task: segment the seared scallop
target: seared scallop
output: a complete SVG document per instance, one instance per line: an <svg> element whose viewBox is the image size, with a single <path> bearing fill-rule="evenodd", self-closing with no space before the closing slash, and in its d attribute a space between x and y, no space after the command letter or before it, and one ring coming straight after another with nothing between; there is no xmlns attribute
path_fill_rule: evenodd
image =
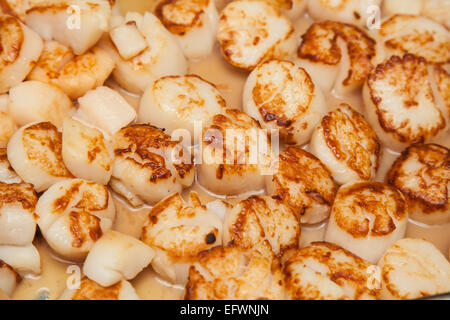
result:
<svg viewBox="0 0 450 320"><path fill-rule="evenodd" d="M407 199L410 217L414 220L429 224L443 224L450 223L450 150L442 146L431 144L419 144L411 146L404 150L394 163L388 173L386 179L388 183L401 191Z"/></svg>
<svg viewBox="0 0 450 320"><path fill-rule="evenodd" d="M23 24L15 17L8 15L0 15L0 33L2 50L0 56L0 93L6 93L10 88L15 86L25 79L38 59L43 49L43 42L39 35L31 29Z"/></svg>
<svg viewBox="0 0 450 320"><path fill-rule="evenodd" d="M376 283L372 283L370 279L371 273L371 268L375 267L370 263L347 250L335 244L326 242L314 242L309 246L298 250L294 253L290 255L283 265L283 271L286 277L286 290L290 299L297 300L339 300L343 299L360 300L367 300L378 299L380 292L379 288Z"/></svg>
<svg viewBox="0 0 450 320"><path fill-rule="evenodd" d="M441 106L441 108L444 112L447 111L448 117L450 120L450 73L442 66L438 64L433 65L433 78L435 86L435 96L437 104Z"/></svg>
<svg viewBox="0 0 450 320"><path fill-rule="evenodd" d="M268 196L252 196L241 201L228 211L225 219L224 234L224 244L235 245L247 250L254 248L267 240L271 246L274 254L280 257L288 250L298 248L301 232L300 224L293 210L279 200Z"/></svg>
<svg viewBox="0 0 450 320"><path fill-rule="evenodd" d="M319 85L325 93L334 90L336 94L340 95L349 93L358 89L362 86L374 63L376 55L376 41L369 36L367 32L353 25L332 21L323 21L312 24L305 34L302 37L303 41L298 49L296 62L302 67L306 69L313 79L314 84Z"/></svg>
<svg viewBox="0 0 450 320"><path fill-rule="evenodd" d="M244 87L243 100L243 106L245 111L254 118L265 128L273 130L280 130L280 135L287 143L294 144L303 144L309 141L314 128L328 109L323 95L320 88L315 86L309 74L302 68L289 61L276 60L272 60L261 64L255 68L249 76Z"/></svg>
<svg viewBox="0 0 450 320"><path fill-rule="evenodd" d="M102 85L114 69L115 64L113 60L105 50L95 47L83 54L75 56L71 49L56 41L45 41L44 48L42 54L35 66L28 76L28 80L36 80L48 83L56 86L63 90L71 99L76 99L83 95L88 91Z"/></svg>
<svg viewBox="0 0 450 320"><path fill-rule="evenodd" d="M0 182L0 245L8 245L23 246L31 243L34 239L36 228L36 221L37 217L35 213L35 207L38 200L32 185L27 183L13 183L9 184Z"/></svg>
<svg viewBox="0 0 450 320"><path fill-rule="evenodd" d="M147 87L151 83L162 76L173 75L184 75L187 70L187 66L185 57L175 38L163 25L157 17L147 11L143 16L135 12L128 12L125 18L120 17L116 17L115 21L111 28L110 37L104 39L100 42L100 46L106 49L116 63L116 67L113 73L113 77L118 84L125 89L131 92L141 94Z"/></svg>
<svg viewBox="0 0 450 320"><path fill-rule="evenodd" d="M43 235L47 242L54 251L65 258L76 261L83 260L96 241L102 236L102 234L111 228L115 219L115 208L108 189L104 186L100 184L79 179L74 179L57 183L52 186L40 197L36 207L36 212L38 216L38 225Z"/></svg>
<svg viewBox="0 0 450 320"><path fill-rule="evenodd" d="M7 149L5 148L0 148L0 182L9 184L14 183L20 183L23 181L22 180L16 173L12 168L9 161L7 157Z"/></svg>
<svg viewBox="0 0 450 320"><path fill-rule="evenodd" d="M376 263L388 247L398 240L404 237L408 220L408 208L406 200L398 190L388 185L378 182L354 182L342 186L339 190L332 208L330 219L325 234L325 241L331 242L339 245L372 263Z"/></svg>
<svg viewBox="0 0 450 320"><path fill-rule="evenodd" d="M86 277L84 277L81 281L79 288L74 290L67 289L63 292L59 298L59 300L139 300L139 298L130 282L123 280L111 286L104 287Z"/></svg>
<svg viewBox="0 0 450 320"><path fill-rule="evenodd" d="M112 173L112 169L114 157L112 148L106 140L101 131L93 127L89 127L74 119L69 117L64 120L62 136L62 156L64 163L70 172L76 177L100 183L106 185L110 179Z"/></svg>
<svg viewBox="0 0 450 320"><path fill-rule="evenodd" d="M222 244L222 221L202 204L196 193L191 192L189 203L185 203L178 192L162 200L152 208L149 213L147 221L142 230L141 238L143 242L155 249L155 257L152 262L152 266L155 271L166 279L173 283L185 285L187 281L189 267L196 258L199 253L212 247Z"/></svg>
<svg viewBox="0 0 450 320"><path fill-rule="evenodd" d="M0 261L0 292L4 292L7 296L11 296L20 280L20 277L14 269L10 266L1 260Z"/></svg>
<svg viewBox="0 0 450 320"><path fill-rule="evenodd" d="M430 19L424 17L413 15L395 15L382 23L381 28L378 33L382 40L383 45L387 58L393 55L401 55L408 53L423 57L429 62L436 63L446 63L450 62L450 31L440 24Z"/></svg>
<svg viewBox="0 0 450 320"><path fill-rule="evenodd" d="M218 246L199 254L197 262L189 269L189 280L186 286L185 300L247 300L264 299L277 300L284 299L284 281L279 260L272 253L270 245L267 240L252 250L245 250L237 246Z"/></svg>
<svg viewBox="0 0 450 320"><path fill-rule="evenodd" d="M214 115L203 129L201 154L202 154L201 162L198 166L197 175L200 184L214 193L224 195L236 195L243 192L258 191L264 188L264 175L269 171L272 164L273 156L270 143L267 137L267 132L262 130L258 122L242 111L227 108L221 113Z"/></svg>
<svg viewBox="0 0 450 320"><path fill-rule="evenodd" d="M406 238L400 240L395 243L387 250L378 264L381 269L381 298L386 299L413 299L442 293L446 293L450 291L450 263L442 253L432 244L424 240Z"/></svg>
<svg viewBox="0 0 450 320"><path fill-rule="evenodd" d="M301 17L301 16L304 12L307 6L307 0L262 0L273 6L283 14L290 18L292 22ZM262 1L260 0L254 0L257 1Z"/></svg>
<svg viewBox="0 0 450 320"><path fill-rule="evenodd" d="M87 257L83 267L83 273L90 279L105 287L111 286L118 283L123 279L129 280L132 279L148 265L154 257L154 253L153 249L133 237L114 231L110 230L99 239L92 248Z"/></svg>
<svg viewBox="0 0 450 320"><path fill-rule="evenodd" d="M306 223L311 224L320 222L326 219L329 215L337 190L337 186L330 173L323 163L313 155L306 151L298 147L289 147L279 155L279 170L272 176L266 176L266 187L268 194L283 201L293 209L298 219L301 223Z"/></svg>
<svg viewBox="0 0 450 320"><path fill-rule="evenodd" d="M367 26L373 21L369 21L371 17L375 12L371 11L372 7L380 7L381 0L371 0L367 1L357 0L308 0L308 12L313 19L318 20L326 20L330 19L346 23L354 24L363 27Z"/></svg>
<svg viewBox="0 0 450 320"><path fill-rule="evenodd" d="M47 189L54 183L72 178L73 176L64 165L61 152L62 148L62 136L55 126L49 122L41 122L37 123L32 123L23 127L16 131L9 141L7 151L8 159L16 173L25 181L32 184L37 192L41 192Z"/></svg>
<svg viewBox="0 0 450 320"><path fill-rule="evenodd" d="M138 116L139 123L150 123L161 128L165 128L168 134L171 134L178 129L187 129L193 139L194 135L194 128L196 121L201 131L202 124L207 122L212 116L222 111L226 104L222 95L214 85L195 75L189 75L185 76L168 76L160 78L148 86L141 99Z"/></svg>
<svg viewBox="0 0 450 320"><path fill-rule="evenodd" d="M111 14L111 2L107 0L54 0L52 1L29 1L26 10L25 23L38 33L46 40L55 40L71 48L75 54L79 55L84 53L93 46L108 29L108 25Z"/></svg>
<svg viewBox="0 0 450 320"><path fill-rule="evenodd" d="M431 79L427 63L423 58L408 54L402 57L394 56L380 64L370 73L363 89L363 95L367 119L374 129L385 146L395 150L399 151L411 144L432 142L442 136L448 129L448 111L438 104L433 94Z"/></svg>
<svg viewBox="0 0 450 320"><path fill-rule="evenodd" d="M7 110L6 106L4 109L0 108L0 148L6 148L9 141L11 137L17 129L16 123Z"/></svg>
<svg viewBox="0 0 450 320"><path fill-rule="evenodd" d="M79 108L78 113L75 115L88 122L104 131L107 135L112 136L122 128L134 121L136 117L136 113L132 106L128 103L122 95L116 91L106 86L100 86L93 90L89 91L82 97L78 98Z"/></svg>
<svg viewBox="0 0 450 320"><path fill-rule="evenodd" d="M61 128L63 120L67 115L74 112L74 108L72 103L68 96L60 89L52 85L38 81L25 81L10 89L9 93L8 106L9 113L17 125L22 126L34 122L40 122L49 121L57 127Z"/></svg>
<svg viewBox="0 0 450 320"><path fill-rule="evenodd" d="M276 9L264 1L258 1L238 0L230 3L224 8L219 19L218 27L217 38L221 47L221 51L226 60L233 66L246 70L252 70L260 63L273 58L283 58L288 56L295 51L296 41L293 36L294 29L289 19L285 17Z"/></svg>
<svg viewBox="0 0 450 320"><path fill-rule="evenodd" d="M39 252L34 245L30 243L24 246L0 246L0 260L7 264L17 272L20 276L35 275L40 274L41 270L41 265L40 256Z"/></svg>
<svg viewBox="0 0 450 320"><path fill-rule="evenodd" d="M156 16L160 19L163 24L177 39L184 53L187 58L201 58L211 53L215 42L218 18L218 14L215 4L215 0L161 0L157 5L155 11Z"/></svg>
<svg viewBox="0 0 450 320"><path fill-rule="evenodd" d="M346 104L341 104L340 106L323 117L320 123L315 129L309 147L311 152L323 162L331 172L336 182L342 184L358 180L371 180L375 178L376 172L378 167L381 150L381 144L375 132L363 117L362 115Z"/></svg>
<svg viewBox="0 0 450 320"><path fill-rule="evenodd" d="M172 193L179 192L184 188L192 185L194 178L194 168L191 157L186 149L182 147L180 143L176 141L172 141L170 136L165 134L163 131L150 125L142 124L138 125L132 125L121 129L114 137L114 146L115 160L114 160L112 177L118 180L122 184L122 188L118 189L113 189L123 195L124 191L128 191L149 204L154 204Z"/></svg>

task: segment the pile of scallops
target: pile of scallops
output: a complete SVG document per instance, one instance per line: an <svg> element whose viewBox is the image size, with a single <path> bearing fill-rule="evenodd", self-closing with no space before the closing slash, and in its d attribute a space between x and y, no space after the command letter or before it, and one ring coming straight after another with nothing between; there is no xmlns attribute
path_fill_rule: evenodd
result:
<svg viewBox="0 0 450 320"><path fill-rule="evenodd" d="M405 238L408 220L431 226L450 224L450 60L449 1L399 0L246 0L224 1L204 0L155 0L152 11L121 13L117 3L106 0L4 0L1 7L0 30L0 291L11 297L22 278L41 274L41 256L35 239L43 239L56 257L83 267L80 286L57 293L61 299L140 299L131 280L148 267L167 283L185 287L184 299L410 299L450 292L450 264L447 256L426 240ZM247 75L240 106L228 105L218 86L189 71L189 63L210 57L216 49L231 68ZM132 208L148 208L138 235L119 231L114 197ZM269 161L250 162L249 147L236 152L225 132L242 129L245 141L270 149ZM323 237L312 242L302 239L301 228L327 223ZM222 160L231 154L234 161L193 161L197 147L213 152ZM392 152L397 159L381 178L378 170L384 152ZM191 189L195 185L216 199L208 202ZM361 95L361 110L344 97ZM194 139L200 122L200 138L194 142L179 135L180 129ZM310 23L299 33L296 27L300 18ZM279 151L275 154L273 133L278 131ZM140 100L138 107L130 104L130 94ZM255 139L251 129L267 132ZM333 104L329 96L339 97L341 102Z"/></svg>

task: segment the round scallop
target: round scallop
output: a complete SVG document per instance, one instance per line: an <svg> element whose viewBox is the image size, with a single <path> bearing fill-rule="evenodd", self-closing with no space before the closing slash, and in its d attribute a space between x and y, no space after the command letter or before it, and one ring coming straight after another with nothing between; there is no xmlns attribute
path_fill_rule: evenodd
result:
<svg viewBox="0 0 450 320"><path fill-rule="evenodd" d="M62 257L75 261L80 261L84 259L94 244L102 235L105 232L111 228L115 219L115 207L108 189L104 186L100 184L80 179L74 179L56 183L45 192L40 197L36 206L36 213L38 216L38 224L42 234L52 249Z"/></svg>
<svg viewBox="0 0 450 320"><path fill-rule="evenodd" d="M106 140L102 132L95 128L89 127L74 119L69 117L64 120L62 134L62 157L65 165L74 176L87 180L94 181L105 185L109 182L112 172L113 161L114 159L112 148Z"/></svg>
<svg viewBox="0 0 450 320"><path fill-rule="evenodd" d="M422 15L432 19L442 24L448 29L450 29L450 2L447 0L423 0L423 4Z"/></svg>
<svg viewBox="0 0 450 320"><path fill-rule="evenodd" d="M58 1L29 1L24 3L25 14L24 19L25 23L38 33L44 40L55 40L71 48L75 54L79 55L84 53L97 43L105 31L108 31L108 24L111 14L111 7L113 3L107 0L60 0Z"/></svg>
<svg viewBox="0 0 450 320"><path fill-rule="evenodd" d="M398 190L388 185L378 182L354 182L342 186L339 190L334 201L329 221L325 235L325 241L337 244L372 263L377 263L380 258L389 246L405 236L406 228L408 220L408 208L406 200Z"/></svg>
<svg viewBox="0 0 450 320"><path fill-rule="evenodd" d="M344 184L350 182L360 180L371 180L375 178L376 172L378 167L381 150L381 144L375 132L361 114L356 111L347 104L342 104L322 118L319 125L315 129L309 147L310 151L324 163L331 172L335 181L340 184Z"/></svg>
<svg viewBox="0 0 450 320"><path fill-rule="evenodd" d="M286 277L286 289L288 298L294 300L373 300L379 298L380 291L375 284L370 282L371 268L375 267L370 263L347 250L335 244L327 242L314 242L307 247L297 250L289 256L283 264L283 271Z"/></svg>
<svg viewBox="0 0 450 320"><path fill-rule="evenodd" d="M197 175L198 181L202 186L216 194L225 195L235 195L250 191L258 191L264 188L264 174L271 170L273 156L270 143L265 132L256 120L240 110L227 108L221 113L214 115L203 128L202 145L202 155L201 162L197 168Z"/></svg>
<svg viewBox="0 0 450 320"><path fill-rule="evenodd" d="M433 142L446 133L448 126L448 111L438 104L433 93L431 78L428 68L428 63L422 58L407 54L402 57L394 56L378 65L370 73L363 89L363 97L367 119L385 146L399 152L411 144Z"/></svg>
<svg viewBox="0 0 450 320"><path fill-rule="evenodd" d="M196 122L200 130L203 123L205 123L214 115L221 112L226 105L225 100L222 95L214 85L195 75L188 75L184 76L168 76L160 78L150 85L149 85L141 99L138 116L139 123L150 123L158 127L165 129L168 134L171 134L178 129L183 129L188 130L192 139L194 138L194 130Z"/></svg>
<svg viewBox="0 0 450 320"><path fill-rule="evenodd" d="M16 131L9 141L7 151L8 160L15 171L24 181L32 184L37 192L41 192L47 189L55 183L72 178L72 175L64 165L61 152L62 148L62 136L55 126L49 122L41 122L37 123L32 123L25 126Z"/></svg>
<svg viewBox="0 0 450 320"><path fill-rule="evenodd" d="M301 17L304 13L306 9L307 5L307 0L262 0L270 4L280 11L283 15L287 16L292 21L294 21ZM261 0L257 0L255 1L259 1Z"/></svg>
<svg viewBox="0 0 450 320"><path fill-rule="evenodd" d="M43 48L43 42L39 35L31 29L23 24L15 17L5 14L0 17L0 27L1 44L2 50L0 56L0 93L5 93L25 79L27 75L31 70L34 64L38 59Z"/></svg>
<svg viewBox="0 0 450 320"><path fill-rule="evenodd" d="M266 189L268 194L283 201L293 209L298 219L301 223L313 224L325 220L330 214L331 209L337 190L337 186L329 171L320 160L310 153L298 147L289 147L280 154L278 170L275 174L266 177Z"/></svg>
<svg viewBox="0 0 450 320"><path fill-rule="evenodd" d="M404 195L408 202L409 214L411 218L417 221L428 224L444 224L450 222L450 158L450 150L442 146L434 144L417 144L411 146L404 150L394 163L387 174L386 181L391 185L401 191Z"/></svg>
<svg viewBox="0 0 450 320"><path fill-rule="evenodd" d="M308 142L315 127L328 109L321 89L315 86L309 74L302 68L289 61L271 60L257 66L250 74L244 87L243 100L244 110L264 127L270 130L279 130L281 136L288 144L303 144Z"/></svg>
<svg viewBox="0 0 450 320"><path fill-rule="evenodd" d="M283 58L288 56L295 51L296 41L293 36L294 29L290 21L271 5L264 1L237 0L230 3L223 9L219 19L217 36L224 58L233 66L246 70L252 70L259 64L267 60L274 58Z"/></svg>
<svg viewBox="0 0 450 320"><path fill-rule="evenodd" d="M184 75L187 71L187 63L182 51L176 39L164 26L157 17L147 11L144 15L134 12L129 12L124 18L118 17L116 22L111 28L110 37L105 37L99 44L100 47L106 49L116 63L116 67L113 72L113 78L123 88L133 93L142 94L150 83L161 77L169 75ZM114 33L117 28L126 28L126 30L120 32L120 36L114 36ZM128 51L131 47L135 50Z"/></svg>
<svg viewBox="0 0 450 320"><path fill-rule="evenodd" d="M122 188L113 189L123 195L129 192L144 201L150 204L154 204L169 195L176 192L181 192L183 188L189 187L194 182L194 168L190 154L178 141L172 141L171 137L158 128L145 124L139 124L122 128L114 137L114 146L115 160L114 160L112 177L122 184Z"/></svg>
<svg viewBox="0 0 450 320"><path fill-rule="evenodd" d="M60 89L52 85L38 81L32 80L30 81L25 81L14 87L9 92L8 107L9 113L17 124L21 126L34 122L41 122L48 121L60 129L64 118L75 111L72 102L66 94Z"/></svg>
<svg viewBox="0 0 450 320"><path fill-rule="evenodd" d="M90 90L102 85L114 69L115 65L114 61L105 50L95 47L80 55L75 56L71 49L56 41L46 41L41 55L35 66L26 79L39 81L54 85L62 90L72 99L76 99L82 96Z"/></svg>
<svg viewBox="0 0 450 320"><path fill-rule="evenodd" d="M222 244L222 221L202 204L197 194L191 191L189 202L185 202L178 192L162 200L152 208L148 215L148 219L142 229L141 240L148 245L155 249L155 257L152 262L153 269L164 278L173 283L185 285L187 281L189 266L195 261L198 254L215 246Z"/></svg>
<svg viewBox="0 0 450 320"><path fill-rule="evenodd" d="M134 288L131 283L125 280L122 280L111 286L104 287L86 277L81 280L79 289L70 289L66 288L58 299L61 300L130 300L140 300Z"/></svg>
<svg viewBox="0 0 450 320"><path fill-rule="evenodd" d="M0 261L0 292L4 292L7 296L11 296L20 280L20 276L15 272L13 268L1 260Z"/></svg>
<svg viewBox="0 0 450 320"><path fill-rule="evenodd" d="M9 184L0 182L0 245L10 245L23 246L31 243L34 239L36 228L36 220L35 207L38 200L32 185L27 183L13 183Z"/></svg>
<svg viewBox="0 0 450 320"><path fill-rule="evenodd" d="M224 221L224 245L235 245L247 250L254 248L266 241L270 243L273 253L277 256L281 257L283 253L289 250L298 248L301 234L301 229L300 224L293 210L279 200L268 196L252 196L237 203L233 208L229 209Z"/></svg>
<svg viewBox="0 0 450 320"><path fill-rule="evenodd" d="M93 246L87 257L83 267L83 273L90 279L105 287L111 286L118 283L123 279L128 280L132 279L148 265L152 260L154 256L154 250L134 237L111 230L103 235Z"/></svg>
<svg viewBox="0 0 450 320"><path fill-rule="evenodd" d="M218 246L203 252L198 257L198 261L189 269L189 280L186 286L185 300L264 300L268 299L273 300L277 300L284 299L285 295L284 290L284 279L281 268L280 262L274 257L269 242L265 241L260 246L256 247L252 250L245 250L237 246Z"/></svg>
<svg viewBox="0 0 450 320"><path fill-rule="evenodd" d="M378 8L378 15L380 8L381 0L337 0L308 0L308 14L315 20L335 20L341 22L354 24L363 27L367 27L374 17L374 8Z"/></svg>
<svg viewBox="0 0 450 320"><path fill-rule="evenodd" d="M160 19L163 24L176 38L186 57L190 59L196 59L204 57L211 53L215 42L218 19L218 14L214 0L162 0L157 5L155 9L156 16Z"/></svg>
<svg viewBox="0 0 450 320"><path fill-rule="evenodd" d="M334 21L323 21L312 24L302 37L302 42L298 49L296 63L307 71L311 76L315 84L321 87L324 92L329 92L333 90L337 95L344 95L360 89L373 66L376 56L376 41L365 31L353 25Z"/></svg>
<svg viewBox="0 0 450 320"><path fill-rule="evenodd" d="M34 245L30 243L24 246L18 246L0 245L0 260L7 264L12 268L22 277L26 277L31 275L35 276L41 274L41 261L39 252Z"/></svg>
<svg viewBox="0 0 450 320"><path fill-rule="evenodd" d="M446 63L450 62L450 31L439 23L425 17L414 15L403 15L395 15L383 22L378 32L379 37L381 37L383 48L385 52L385 59L393 55L401 55L408 53L423 57L429 62L436 63Z"/></svg>
<svg viewBox="0 0 450 320"><path fill-rule="evenodd" d="M381 299L402 300L419 298L444 293L450 292L450 263L442 253L432 244L424 240L406 238L398 241L391 246L384 254L378 265L381 270Z"/></svg>

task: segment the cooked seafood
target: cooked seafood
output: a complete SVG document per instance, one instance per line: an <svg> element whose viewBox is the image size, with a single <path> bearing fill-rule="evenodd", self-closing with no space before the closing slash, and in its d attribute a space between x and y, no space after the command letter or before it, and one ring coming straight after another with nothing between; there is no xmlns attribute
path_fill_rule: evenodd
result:
<svg viewBox="0 0 450 320"><path fill-rule="evenodd" d="M359 180L370 180L374 179L378 168L381 151L381 144L375 132L363 117L362 115L346 104L342 104L323 117L320 123L315 129L310 142L310 151L324 163L331 172L336 182L342 184Z"/></svg>
<svg viewBox="0 0 450 320"><path fill-rule="evenodd" d="M150 125L140 124L122 128L114 137L114 146L115 160L114 160L112 177L118 180L123 186L119 189L114 188L115 191L125 196L124 191L128 190L133 195L150 204L154 204L172 193L179 192L184 188L192 185L194 178L194 168L190 154L178 141L172 141L170 136L166 135L163 131Z"/></svg>
<svg viewBox="0 0 450 320"><path fill-rule="evenodd" d="M38 224L42 234L52 249L57 253L63 257L75 261L79 261L84 259L95 243L104 233L112 227L115 217L115 208L108 189L104 186L100 184L79 179L73 179L53 184L46 192L41 195L36 206L36 213L38 216Z"/></svg>
<svg viewBox="0 0 450 320"><path fill-rule="evenodd" d="M11 88L9 92L8 107L9 114L11 115L17 125L22 126L34 122L40 122L49 121L58 128L61 128L63 120L66 116L75 111L72 103L68 96L60 89L47 83L32 80L22 82L18 85Z"/></svg>
<svg viewBox="0 0 450 320"><path fill-rule="evenodd" d="M296 63L305 69L311 76L314 83L322 88L324 92L329 92L333 89L336 94L341 95L357 90L362 86L375 62L377 53L376 42L367 32L353 25L332 21L323 21L312 24L305 34L302 37L303 41L298 49Z"/></svg>
<svg viewBox="0 0 450 320"><path fill-rule="evenodd" d="M7 152L6 148L0 148L0 182L9 184L14 183L21 183L22 179L18 176L12 168L8 160L7 156Z"/></svg>
<svg viewBox="0 0 450 320"><path fill-rule="evenodd" d="M363 97L367 119L374 129L385 146L395 150L400 151L414 143L426 143L435 141L444 135L448 129L449 119L449 113L443 105L438 104L433 94L430 72L426 61L422 58L407 54L402 57L394 56L380 64L374 69L370 73L363 89Z"/></svg>
<svg viewBox="0 0 450 320"><path fill-rule="evenodd" d="M406 238L398 241L391 246L384 254L379 263L381 270L381 298L386 299L412 299L442 293L446 293L450 291L450 263L442 254L439 250L430 243L424 240Z"/></svg>
<svg viewBox="0 0 450 320"><path fill-rule="evenodd" d="M114 231L110 230L103 235L94 245L90 251L83 266L83 273L90 279L105 287L111 286L118 283L123 279L129 280L132 279L148 265L154 257L154 253L153 249L133 237Z"/></svg>
<svg viewBox="0 0 450 320"><path fill-rule="evenodd" d="M339 299L366 300L379 299L380 291L376 283L372 283L370 279L372 264L335 244L326 242L314 242L309 246L298 250L292 253L284 263L283 272L286 277L286 288L289 299L302 300L335 300Z"/></svg>
<svg viewBox="0 0 450 320"><path fill-rule="evenodd" d="M80 288L75 290L67 289L63 292L59 298L59 300L139 300L139 298L130 282L123 280L111 286L103 287L98 284L94 281L86 277L81 280Z"/></svg>
<svg viewBox="0 0 450 320"><path fill-rule="evenodd" d="M243 100L243 107L246 112L260 123L265 128L271 130L276 129L280 130L281 137L289 144L302 144L307 143L310 139L315 126L319 123L320 119L328 110L324 97L320 89L313 82L309 74L303 69L298 67L290 61L272 60L261 64L256 67L249 76L244 87Z"/></svg>
<svg viewBox="0 0 450 320"><path fill-rule="evenodd" d="M293 27L290 21L265 1L258 1L238 0L230 3L223 9L219 19L217 35L217 39L221 47L221 51L225 59L233 66L246 70L253 70L258 64L273 58L283 58L288 56L295 51L296 41L293 36Z"/></svg>
<svg viewBox="0 0 450 320"><path fill-rule="evenodd" d="M72 178L72 174L68 171L63 162L61 151L62 149L62 135L52 123L48 122L30 123L16 131L8 143L7 152L8 159L12 167L15 171L24 181L32 184L37 192L41 192L47 189L55 183Z"/></svg>
<svg viewBox="0 0 450 320"><path fill-rule="evenodd" d="M100 183L106 185L109 181L111 176L114 157L112 148L100 130L87 126L76 120L68 117L64 120L62 134L62 156L64 163L70 172L76 177Z"/></svg>
<svg viewBox="0 0 450 320"><path fill-rule="evenodd" d="M20 280L20 277L14 269L10 266L4 262L0 260L0 290L7 294L5 295L11 296L16 287L16 286Z"/></svg>
<svg viewBox="0 0 450 320"><path fill-rule="evenodd" d="M331 242L337 244L372 263L377 263L380 258L388 247L398 240L405 236L406 229L408 218L408 208L406 200L398 190L385 184L378 182L356 182L344 185L339 190L334 201L329 221L325 235L325 241Z"/></svg>
<svg viewBox="0 0 450 320"><path fill-rule="evenodd" d="M167 197L156 204L149 213L147 221L142 230L141 240L152 248L155 248L155 256L152 262L153 269L163 277L171 282L185 285L187 281L189 266L196 258L199 253L212 247L222 244L222 221L202 204L197 194L191 191L188 204L183 200L178 192Z"/></svg>
<svg viewBox="0 0 450 320"><path fill-rule="evenodd" d="M410 217L415 220L428 224L444 224L450 222L450 150L442 146L431 144L416 144L405 149L393 164L386 177L387 182L401 191L408 201L408 209Z"/></svg>
<svg viewBox="0 0 450 320"><path fill-rule="evenodd" d="M158 127L166 129L168 134L171 134L178 129L184 129L189 130L192 139L195 133L194 128L196 121L201 131L202 126L214 115L223 111L226 104L222 95L215 86L198 76L194 75L188 75L186 76L169 76L163 77L150 84L144 93L140 102L138 117L139 123L149 123Z"/></svg>
<svg viewBox="0 0 450 320"><path fill-rule="evenodd" d="M21 276L32 275L36 275L40 274L41 270L41 265L40 256L39 252L33 244L28 244L25 246L0 246L0 260L7 264L17 272Z"/></svg>
<svg viewBox="0 0 450 320"><path fill-rule="evenodd" d="M266 176L266 188L268 194L283 201L293 209L298 219L302 223L317 223L324 220L329 216L332 204L336 194L337 186L330 173L326 167L314 156L308 152L298 147L289 147L279 155L279 171L272 176Z"/></svg>

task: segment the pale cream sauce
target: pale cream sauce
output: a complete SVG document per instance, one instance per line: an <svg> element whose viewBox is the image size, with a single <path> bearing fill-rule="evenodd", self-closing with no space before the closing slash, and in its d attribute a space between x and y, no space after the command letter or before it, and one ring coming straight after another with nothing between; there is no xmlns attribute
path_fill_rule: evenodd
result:
<svg viewBox="0 0 450 320"><path fill-rule="evenodd" d="M67 267L73 264L57 258L39 234L36 238L35 243L41 255L42 272L39 277L22 279L14 293L11 299L36 299L43 293L48 294L48 299L57 299L66 286L66 281L70 274L66 273ZM232 67L221 56L219 48L216 46L212 55L200 61L190 61L189 66L189 73L196 74L215 84L225 97L228 106L241 109L242 105L242 93L247 73ZM155 273L151 267L147 268L131 281L141 299L181 299L184 295L184 288L173 286L162 280ZM114 201L116 206L117 216L114 229L138 238L149 211L151 207L144 207L137 209L130 208L123 200L115 197ZM450 224L437 226L429 226L409 221L406 237L422 238L434 243L448 258L450 247ZM323 240L326 228L327 222L323 222L316 225L302 226L301 247L307 246L310 242ZM330 108L342 102L346 102L359 111L363 113L363 103L360 95L354 95L343 98L334 96L330 93L327 97ZM134 0L119 0L118 5L123 12L132 10L143 12L152 7L152 1ZM376 180L383 181L387 171L398 154L384 149ZM191 190L198 192L204 203L219 198L214 196L196 183L194 186L184 191L183 196L187 195ZM139 96L128 94L117 86L112 80L106 83L121 92L133 107L137 109L139 105ZM296 33L298 37L305 32L312 22L306 15L295 23ZM450 147L450 135L442 139L441 144ZM228 0L217 0L220 9ZM231 202L235 202L239 198L226 198Z"/></svg>

